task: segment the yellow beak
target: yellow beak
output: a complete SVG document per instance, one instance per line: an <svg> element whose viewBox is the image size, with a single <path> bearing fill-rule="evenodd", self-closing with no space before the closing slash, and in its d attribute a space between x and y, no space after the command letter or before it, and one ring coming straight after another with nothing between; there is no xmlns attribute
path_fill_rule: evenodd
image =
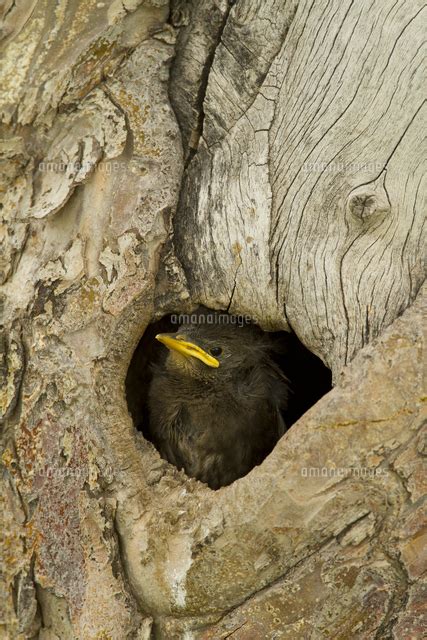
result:
<svg viewBox="0 0 427 640"><path fill-rule="evenodd" d="M220 364L218 360L210 355L198 346L190 342L184 340L178 337L173 337L169 334L158 334L154 337L168 348L176 351L187 357L193 357L198 359L209 367L218 368Z"/></svg>

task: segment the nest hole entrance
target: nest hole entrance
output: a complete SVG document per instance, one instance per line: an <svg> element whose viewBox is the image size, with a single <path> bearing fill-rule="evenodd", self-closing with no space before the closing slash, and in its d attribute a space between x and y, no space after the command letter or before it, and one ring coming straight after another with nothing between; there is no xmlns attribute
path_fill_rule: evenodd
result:
<svg viewBox="0 0 427 640"><path fill-rule="evenodd" d="M319 358L309 351L298 339L295 334L286 332L276 332L268 334L276 348L271 353L271 358L276 366L289 382L290 391L285 407L280 411L287 432L301 416L332 388L332 377L330 371ZM128 369L125 384L127 405L136 429L162 453L150 422L149 391L152 384L155 367L163 367L169 350L155 338L157 334L176 333L181 323L183 315L171 314L148 325L135 350ZM271 451L280 437L279 435L274 443L266 444L262 457L251 468L262 461ZM230 482L220 481L207 482L211 488L218 488ZM231 482L247 474L251 469L247 469L245 473L236 476ZM236 323L234 330L238 331L241 325ZM167 402L167 398L159 398L159 402ZM175 466L182 468L178 461ZM195 317L191 313L187 318ZM256 330L263 333L257 326Z"/></svg>

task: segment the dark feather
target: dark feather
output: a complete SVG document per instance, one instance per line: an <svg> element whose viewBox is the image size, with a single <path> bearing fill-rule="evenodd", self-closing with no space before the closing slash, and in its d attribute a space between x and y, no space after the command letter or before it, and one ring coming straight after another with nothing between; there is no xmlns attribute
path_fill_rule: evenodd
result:
<svg viewBox="0 0 427 640"><path fill-rule="evenodd" d="M287 380L271 356L272 344L267 335L252 326L234 327L189 325L181 327L177 332L207 351L213 346L220 346L223 350L219 368L213 369L193 358L186 358L182 363L170 354L154 369L149 394L150 429L153 441L164 459L215 489L228 484L249 472L255 465L260 464L286 430L282 414L287 405L289 386Z"/></svg>

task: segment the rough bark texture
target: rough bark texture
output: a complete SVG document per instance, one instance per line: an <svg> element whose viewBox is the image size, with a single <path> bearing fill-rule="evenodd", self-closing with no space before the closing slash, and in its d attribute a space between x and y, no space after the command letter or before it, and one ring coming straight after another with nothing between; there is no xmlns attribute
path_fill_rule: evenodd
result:
<svg viewBox="0 0 427 640"><path fill-rule="evenodd" d="M421 316L425 293L421 288L422 109L419 94L423 18L419 1L201 0L197 2L134 0L92 3L26 0L4 3L0 46L4 63L0 71L2 242L2 437L0 631L5 638L73 639L126 638L151 639L420 638L427 589L422 552L426 531ZM124 398L124 382L131 355L147 324L166 313L188 309L198 303L254 316L265 329L290 328L332 368L337 386L294 425L263 464L232 485L215 493L167 464L133 427Z"/></svg>

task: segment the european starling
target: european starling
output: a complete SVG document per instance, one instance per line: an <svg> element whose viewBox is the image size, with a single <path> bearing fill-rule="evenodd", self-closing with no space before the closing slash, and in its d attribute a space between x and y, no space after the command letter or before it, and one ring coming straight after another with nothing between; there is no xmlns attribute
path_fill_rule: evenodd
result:
<svg viewBox="0 0 427 640"><path fill-rule="evenodd" d="M287 380L272 358L273 341L254 325L239 326L207 323L181 325L177 333L159 334L155 337L169 349L163 363L153 366L153 376L148 395L148 403L151 437L163 458L214 489L227 485L246 474L267 456L286 429L281 412L286 409L289 388Z"/></svg>

